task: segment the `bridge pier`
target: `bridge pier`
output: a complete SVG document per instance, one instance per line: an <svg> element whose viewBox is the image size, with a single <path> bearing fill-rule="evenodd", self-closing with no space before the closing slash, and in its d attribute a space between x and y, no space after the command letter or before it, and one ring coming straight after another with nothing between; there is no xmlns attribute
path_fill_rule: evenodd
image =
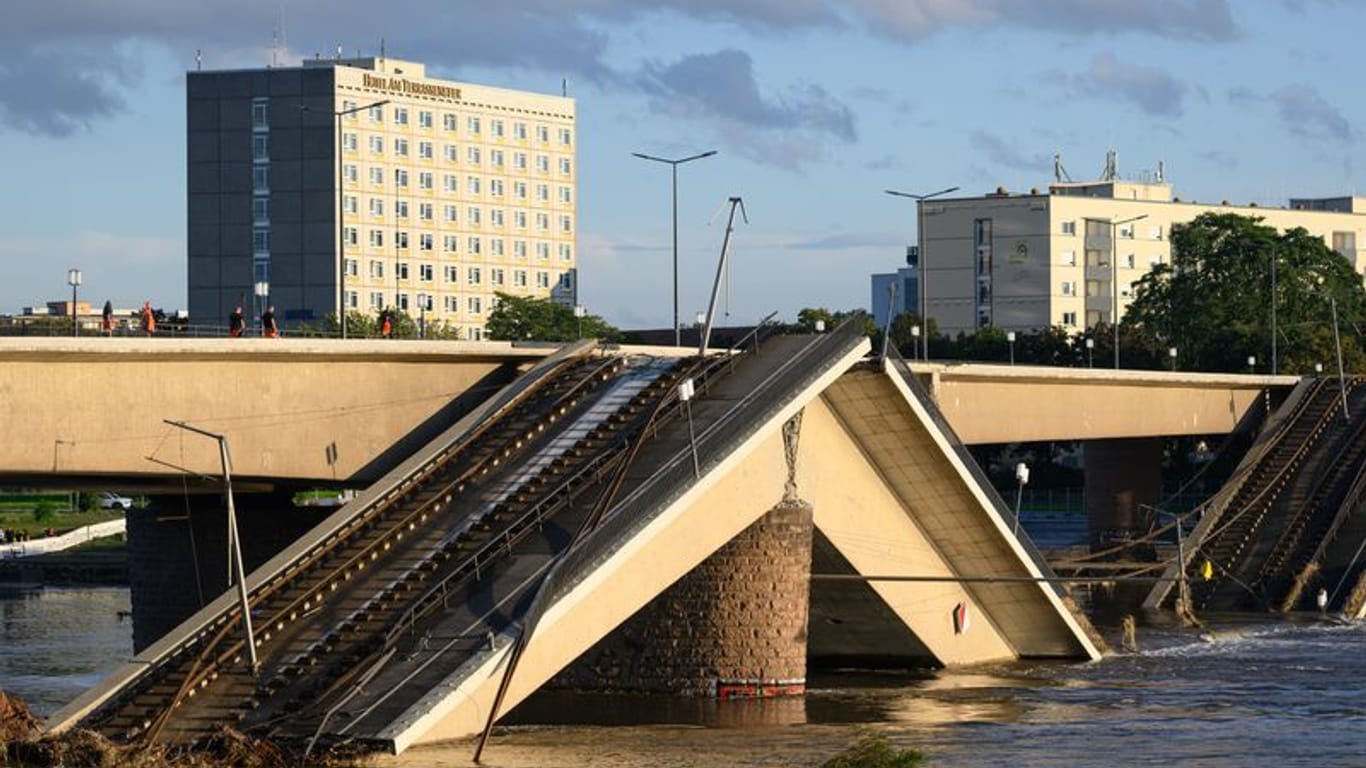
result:
<svg viewBox="0 0 1366 768"><path fill-rule="evenodd" d="M1161 502L1163 442L1162 438L1130 438L1086 441L1084 449L1085 473L1084 503L1088 516L1088 532L1091 551L1098 552L1145 534L1149 517L1141 509L1142 505L1156 506ZM1102 598L1098 591L1092 602L1093 618L1100 624L1116 624L1124 615L1136 611L1150 587L1146 585L1120 584ZM1126 549L1117 559L1135 559L1141 552Z"/></svg>
<svg viewBox="0 0 1366 768"><path fill-rule="evenodd" d="M796 500L782 502L628 619L551 680L548 686L581 690L735 697L795 694L804 692L812 537L812 507Z"/></svg>
<svg viewBox="0 0 1366 768"><path fill-rule="evenodd" d="M127 531L133 625L134 653L143 650L227 589L226 510L221 494L196 494L154 497L149 507L127 511ZM249 574L331 513L333 508L296 508L289 493L234 495L241 534L245 569Z"/></svg>

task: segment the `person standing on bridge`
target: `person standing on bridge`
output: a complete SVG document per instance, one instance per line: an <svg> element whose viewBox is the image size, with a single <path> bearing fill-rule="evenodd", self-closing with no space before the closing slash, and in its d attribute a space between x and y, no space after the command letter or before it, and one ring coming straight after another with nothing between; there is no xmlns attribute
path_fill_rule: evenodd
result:
<svg viewBox="0 0 1366 768"><path fill-rule="evenodd" d="M245 319L241 307L237 306L229 317L229 335L234 338L241 337L245 329Z"/></svg>
<svg viewBox="0 0 1366 768"><path fill-rule="evenodd" d="M112 336L113 332L113 311L112 302L108 299L104 304L102 312L101 328L102 332L105 336Z"/></svg>
<svg viewBox="0 0 1366 768"><path fill-rule="evenodd" d="M392 334L393 326L392 311L387 307L381 311L380 318L380 335L384 338L389 338Z"/></svg>
<svg viewBox="0 0 1366 768"><path fill-rule="evenodd" d="M275 318L274 309L273 305L269 305L266 310L261 316L262 335L267 338L277 338L279 334L278 327Z"/></svg>
<svg viewBox="0 0 1366 768"><path fill-rule="evenodd" d="M153 336L156 331L156 320L151 306L149 301L145 301L141 311L141 318L142 330L145 336Z"/></svg>

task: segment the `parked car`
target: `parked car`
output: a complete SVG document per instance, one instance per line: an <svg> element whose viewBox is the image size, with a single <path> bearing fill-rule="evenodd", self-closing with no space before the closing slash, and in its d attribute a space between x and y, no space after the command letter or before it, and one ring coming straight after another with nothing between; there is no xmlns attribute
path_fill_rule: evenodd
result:
<svg viewBox="0 0 1366 768"><path fill-rule="evenodd" d="M123 496L110 492L99 493L99 506L104 510L121 509L127 512L133 505L133 500L129 497Z"/></svg>

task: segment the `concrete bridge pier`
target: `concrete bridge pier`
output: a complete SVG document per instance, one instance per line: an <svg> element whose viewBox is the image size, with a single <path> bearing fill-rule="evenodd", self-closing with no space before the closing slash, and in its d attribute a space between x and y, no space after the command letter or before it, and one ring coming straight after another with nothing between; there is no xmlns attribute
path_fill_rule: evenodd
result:
<svg viewBox="0 0 1366 768"><path fill-rule="evenodd" d="M658 596L551 680L549 687L594 691L663 693L727 698L797 694L805 690L807 631L813 525L812 506L795 499L779 504Z"/></svg>
<svg viewBox="0 0 1366 768"><path fill-rule="evenodd" d="M227 529L226 506L222 495L196 493L153 497L149 507L127 511L130 587L133 612L134 651L138 653L228 589ZM245 568L249 574L331 513L334 509L294 507L290 493L235 494L234 500L240 527Z"/></svg>
<svg viewBox="0 0 1366 768"><path fill-rule="evenodd" d="M1144 505L1155 506L1161 502L1163 443L1162 438L1128 438L1087 441L1084 446L1085 474L1084 502L1088 517L1088 532L1091 552L1101 552L1147 533L1149 515L1140 508ZM1102 595L1098 590L1093 596L1093 617L1100 624L1115 624L1124 614L1136 612L1151 585L1119 584L1112 592ZM1133 560L1152 556L1153 552L1130 548L1118 554L1114 559Z"/></svg>

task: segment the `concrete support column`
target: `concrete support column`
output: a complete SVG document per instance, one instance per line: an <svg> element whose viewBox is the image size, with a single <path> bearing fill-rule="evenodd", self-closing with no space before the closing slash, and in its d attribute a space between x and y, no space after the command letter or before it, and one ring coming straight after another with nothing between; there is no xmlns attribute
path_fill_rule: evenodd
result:
<svg viewBox="0 0 1366 768"><path fill-rule="evenodd" d="M154 497L147 508L127 511L130 586L133 615L134 650L138 653L229 588L226 530L226 508L221 494L196 494L185 496ZM242 539L244 564L247 573L260 566L329 514L333 508L295 508L289 494L237 494L235 498Z"/></svg>
<svg viewBox="0 0 1366 768"><path fill-rule="evenodd" d="M798 693L804 691L812 536L812 508L794 499L778 505L626 621L552 680L550 686L595 691L623 691L730 697Z"/></svg>
<svg viewBox="0 0 1366 768"><path fill-rule="evenodd" d="M1137 438L1086 441L1084 449L1085 475L1084 503L1088 514L1088 530L1092 551L1108 548L1115 542L1146 532L1148 518L1140 509L1140 505L1157 505L1161 500L1161 469L1163 442L1161 438Z"/></svg>

